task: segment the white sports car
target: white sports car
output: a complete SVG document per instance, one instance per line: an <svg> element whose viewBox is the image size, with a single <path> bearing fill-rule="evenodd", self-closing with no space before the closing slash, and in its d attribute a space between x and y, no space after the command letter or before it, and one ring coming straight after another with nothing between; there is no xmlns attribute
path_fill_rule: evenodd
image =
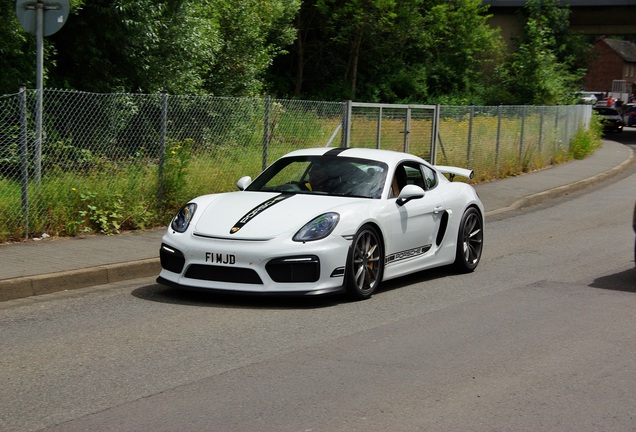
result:
<svg viewBox="0 0 636 432"><path fill-rule="evenodd" d="M413 155L393 151L357 148L318 148L294 151L277 160L255 179L243 177L236 183L240 191L200 196L190 201L177 214L163 237L160 251L161 271L157 282L179 288L242 293L318 295L345 291L352 299L364 299L371 296L382 281L429 268L453 264L459 272L471 272L478 266L483 246L484 208L473 187L465 183L451 181L456 174L472 179L473 171L462 168L432 165Z"/></svg>

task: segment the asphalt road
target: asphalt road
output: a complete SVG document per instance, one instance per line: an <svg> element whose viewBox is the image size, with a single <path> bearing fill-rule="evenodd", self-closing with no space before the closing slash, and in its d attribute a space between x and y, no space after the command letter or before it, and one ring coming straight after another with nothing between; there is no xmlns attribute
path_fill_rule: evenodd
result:
<svg viewBox="0 0 636 432"><path fill-rule="evenodd" d="M626 145L630 145L632 148L636 148L636 126L632 127L625 127L623 132L621 133L607 135L607 138L621 143Z"/></svg>
<svg viewBox="0 0 636 432"><path fill-rule="evenodd" d="M634 431L636 427L636 275L633 256L634 236L631 226L636 187L636 169L634 165L621 176L565 198L487 221L484 256L475 274L457 276L442 268L389 282L367 302L348 302L341 299L253 299L199 295L177 292L143 279L85 290L39 296L0 304L0 431L386 431Z"/></svg>

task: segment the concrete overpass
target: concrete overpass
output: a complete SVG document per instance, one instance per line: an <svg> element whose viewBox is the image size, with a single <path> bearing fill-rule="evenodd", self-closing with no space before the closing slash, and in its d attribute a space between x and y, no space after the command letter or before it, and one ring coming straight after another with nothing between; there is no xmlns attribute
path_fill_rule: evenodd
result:
<svg viewBox="0 0 636 432"><path fill-rule="evenodd" d="M602 36L619 35L636 36L636 0L560 0L561 4L568 4L570 9L570 27L573 31L588 35ZM527 2L527 0L482 0L483 4L489 6L489 12L494 15L489 22L493 27L500 27L504 38L510 43L515 36L521 34L523 27L516 14Z"/></svg>

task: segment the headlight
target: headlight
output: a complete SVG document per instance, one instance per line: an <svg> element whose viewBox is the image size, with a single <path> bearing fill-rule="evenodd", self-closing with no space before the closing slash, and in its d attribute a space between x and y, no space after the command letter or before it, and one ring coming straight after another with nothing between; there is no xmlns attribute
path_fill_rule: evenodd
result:
<svg viewBox="0 0 636 432"><path fill-rule="evenodd" d="M175 231L181 233L186 231L193 216L196 210L197 206L195 203L188 203L181 208L173 220L171 224L171 228Z"/></svg>
<svg viewBox="0 0 636 432"><path fill-rule="evenodd" d="M339 213L326 213L315 218L298 231L293 238L294 241L301 242L312 241L322 239L328 236L335 228L339 220Z"/></svg>

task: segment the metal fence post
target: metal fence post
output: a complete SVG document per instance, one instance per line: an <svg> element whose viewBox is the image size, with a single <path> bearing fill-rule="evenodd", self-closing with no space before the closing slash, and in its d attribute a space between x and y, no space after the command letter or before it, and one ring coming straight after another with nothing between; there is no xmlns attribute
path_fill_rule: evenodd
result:
<svg viewBox="0 0 636 432"><path fill-rule="evenodd" d="M378 117L378 121L376 133L376 148L379 149L381 148L381 140L382 122L382 118L383 108L379 106Z"/></svg>
<svg viewBox="0 0 636 432"><path fill-rule="evenodd" d="M159 152L158 179L158 185L157 198L158 208L162 208L163 204L164 184L164 173L165 157L167 141L167 126L168 96L166 91L161 91L161 116Z"/></svg>
<svg viewBox="0 0 636 432"><path fill-rule="evenodd" d="M527 110L527 108L525 104L522 109L521 129L520 133L519 152L519 162L521 163L523 156L523 147L524 137L525 121Z"/></svg>
<svg viewBox="0 0 636 432"><path fill-rule="evenodd" d="M39 185L41 181L42 165L42 150L43 134L42 130L43 116L43 88L36 89L37 93L35 118L36 124L36 135L34 153L34 175L36 183Z"/></svg>
<svg viewBox="0 0 636 432"><path fill-rule="evenodd" d="M557 105L555 109L555 114L554 135L554 141L553 152L557 152L555 151L560 147L559 140L558 130L559 118L559 105Z"/></svg>
<svg viewBox="0 0 636 432"><path fill-rule="evenodd" d="M471 104L469 112L469 126L467 142L467 148L466 161L468 167L469 165L471 154L472 140L473 124L475 108L475 106Z"/></svg>
<svg viewBox="0 0 636 432"><path fill-rule="evenodd" d="M431 150L430 163L434 165L437 163L437 141L439 133L440 104L435 104L435 110L433 118L433 122L431 134Z"/></svg>
<svg viewBox="0 0 636 432"><path fill-rule="evenodd" d="M563 136L563 141L568 143L568 151L570 148L570 136L572 136L572 134L570 131L570 116L572 112L571 108L566 106L565 111L565 132Z"/></svg>
<svg viewBox="0 0 636 432"><path fill-rule="evenodd" d="M541 106L540 113L539 131L538 144L538 148L540 155L542 151L543 126L544 122L545 108L545 106Z"/></svg>
<svg viewBox="0 0 636 432"><path fill-rule="evenodd" d="M410 141L409 137L410 133L411 115L411 107L409 106L406 111L405 125L404 130L404 152L407 153L410 151Z"/></svg>
<svg viewBox="0 0 636 432"><path fill-rule="evenodd" d="M262 155L262 170L264 170L267 166L268 151L269 135L269 125L270 121L269 121L271 102L271 96L267 95L265 99L264 116L263 144Z"/></svg>
<svg viewBox="0 0 636 432"><path fill-rule="evenodd" d="M19 139L21 146L20 156L21 162L21 197L22 209L24 217L24 237L28 239L29 221L28 185L28 150L27 127L26 93L26 86L22 83L19 88L20 98L20 132Z"/></svg>
<svg viewBox="0 0 636 432"><path fill-rule="evenodd" d="M498 118L497 130L496 143L495 166L495 171L498 175L499 171L499 164L500 142L501 131L502 113L502 105L497 106Z"/></svg>
<svg viewBox="0 0 636 432"><path fill-rule="evenodd" d="M352 102L353 101L349 100L344 103L344 116L343 121L344 125L341 142L341 147L348 147L350 143L351 124L352 108Z"/></svg>
<svg viewBox="0 0 636 432"><path fill-rule="evenodd" d="M580 108L580 106L577 106L573 108L574 112L574 128L573 128L575 132L579 130L581 121Z"/></svg>

